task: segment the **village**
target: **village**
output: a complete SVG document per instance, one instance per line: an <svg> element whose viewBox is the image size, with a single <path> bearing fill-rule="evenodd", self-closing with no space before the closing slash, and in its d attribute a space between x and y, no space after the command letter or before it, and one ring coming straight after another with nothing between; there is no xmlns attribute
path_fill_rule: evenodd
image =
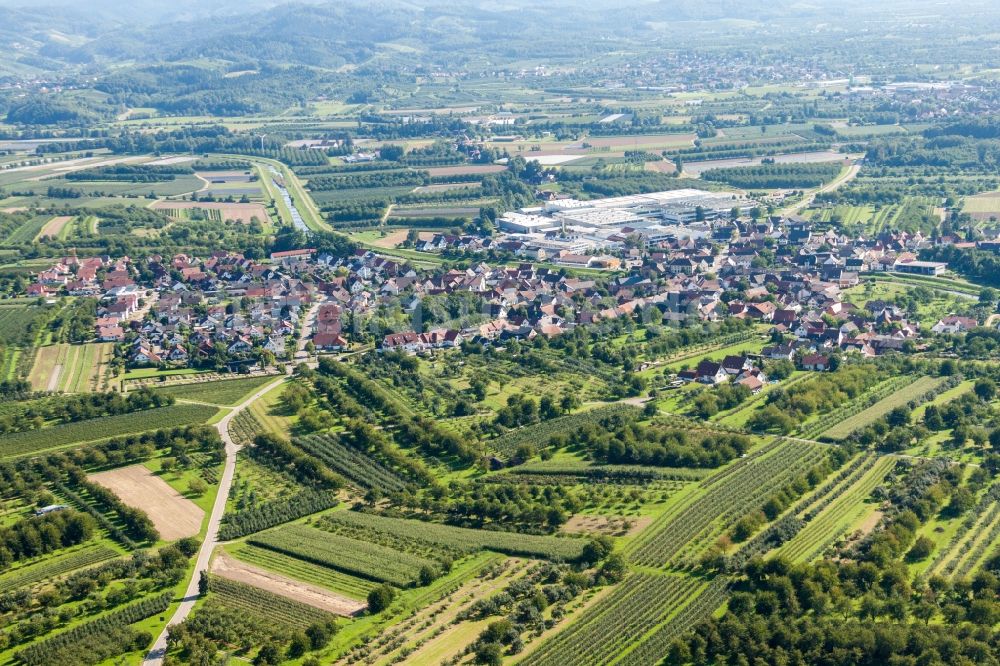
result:
<svg viewBox="0 0 1000 666"><path fill-rule="evenodd" d="M207 257L153 255L142 259L66 256L35 276L27 295L49 299L64 296L97 298L93 337L98 341L116 343L127 368L211 368L242 372L300 360L314 353L375 350L419 353L471 344L494 345L558 336L578 326L592 326L627 316L641 323L678 326L736 318L752 321L775 342L756 354L703 362L678 374L677 380L714 384L733 381L758 392L768 381L761 364L783 358L806 370L829 370L832 355L853 354L870 357L911 348L925 335L964 332L986 322L949 312L928 330L892 301L871 299L862 302L845 292L857 288L863 275L891 274L935 277L946 271L946 263L918 261L918 252L933 242L918 233L893 232L869 239L847 237L833 230L819 231L799 216L733 217L720 196L712 209L701 192L683 192L680 197L639 196L506 214L507 225L520 221L532 227L477 240L483 253L491 246L504 246L513 262L466 261L464 267L416 268L403 259L360 248L345 257L306 248L274 252L265 260L250 260L239 253L219 251ZM600 226L603 242L581 254L563 249L548 255L538 244L569 243L583 235L579 223L596 219L618 221ZM574 272L573 267L593 267L596 261L621 270ZM664 234L663 209L675 216L671 233ZM572 211L576 225L567 226L567 211ZM650 220L650 201L658 211Z"/></svg>

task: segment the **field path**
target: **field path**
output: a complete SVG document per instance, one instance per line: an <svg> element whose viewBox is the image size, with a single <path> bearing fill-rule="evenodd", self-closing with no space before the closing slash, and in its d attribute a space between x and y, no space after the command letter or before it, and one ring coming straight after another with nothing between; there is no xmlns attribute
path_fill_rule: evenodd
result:
<svg viewBox="0 0 1000 666"><path fill-rule="evenodd" d="M786 208L781 212L785 215L790 215L795 214L808 207L813 203L817 195L822 193L826 193L837 189L857 176L861 167L860 161L856 160L848 169L847 171L832 181L808 193L801 201Z"/></svg>
<svg viewBox="0 0 1000 666"><path fill-rule="evenodd" d="M46 390L50 392L54 392L58 390L59 382L63 368L62 364L55 365L49 378Z"/></svg>
<svg viewBox="0 0 1000 666"><path fill-rule="evenodd" d="M199 597L198 585L202 572L208 571L211 558L218 541L218 533L235 472L237 454L239 448L229 435L229 425L233 418L270 390L278 383L286 379L280 375L272 382L265 385L223 417L216 425L225 446L226 459L218 490L209 519L206 535L198 553L195 567L183 597L175 612L154 643L143 663L152 666L159 666L163 663L167 644L167 631L169 627L184 621L190 613Z"/></svg>

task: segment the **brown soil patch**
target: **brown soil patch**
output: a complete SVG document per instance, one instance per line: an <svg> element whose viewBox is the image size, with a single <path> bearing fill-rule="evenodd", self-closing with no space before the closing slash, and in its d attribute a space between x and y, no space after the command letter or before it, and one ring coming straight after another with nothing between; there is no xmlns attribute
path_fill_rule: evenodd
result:
<svg viewBox="0 0 1000 666"><path fill-rule="evenodd" d="M570 518L562 528L563 532L572 533L603 534L614 536L628 536L636 534L641 531L652 522L652 516L606 516L577 514Z"/></svg>
<svg viewBox="0 0 1000 666"><path fill-rule="evenodd" d="M462 174L483 174L503 171L507 168L502 165L459 165L461 166L440 167L428 168L427 170L431 176L440 176Z"/></svg>
<svg viewBox="0 0 1000 666"><path fill-rule="evenodd" d="M228 579L254 586L290 599L345 617L353 616L367 607L366 603L343 597L323 588L298 581L235 559L224 552L220 552L211 563L211 572Z"/></svg>
<svg viewBox="0 0 1000 666"><path fill-rule="evenodd" d="M372 245L382 248L389 249L395 248L400 244L405 241L409 231L405 229L401 229L387 234L387 235L376 240L372 241Z"/></svg>
<svg viewBox="0 0 1000 666"><path fill-rule="evenodd" d="M876 510L857 527L856 531L862 537L867 535L875 529L883 517L883 512L879 510Z"/></svg>
<svg viewBox="0 0 1000 666"><path fill-rule="evenodd" d="M372 245L380 248L391 249L399 247L407 238L409 231L408 229L401 229L389 233L385 236L371 242ZM422 241L431 240L436 232L418 232L418 238Z"/></svg>
<svg viewBox="0 0 1000 666"><path fill-rule="evenodd" d="M112 490L125 504L145 511L163 539L170 541L198 534L204 515L203 510L145 467L140 464L90 475L88 479Z"/></svg>
<svg viewBox="0 0 1000 666"><path fill-rule="evenodd" d="M157 201L150 208L163 211L201 209L206 211L213 210L219 210L223 221L228 220L235 220L248 225L254 216L263 223L270 220L265 207L259 203L235 203L213 202L169 201Z"/></svg>
<svg viewBox="0 0 1000 666"><path fill-rule="evenodd" d="M73 219L73 216L59 216L51 219L44 225L38 236L39 239L47 238L57 238L62 229Z"/></svg>
<svg viewBox="0 0 1000 666"><path fill-rule="evenodd" d="M676 167L672 162L664 161L660 161L658 162L646 162L644 166L646 171L650 171L664 173L672 173L676 171Z"/></svg>

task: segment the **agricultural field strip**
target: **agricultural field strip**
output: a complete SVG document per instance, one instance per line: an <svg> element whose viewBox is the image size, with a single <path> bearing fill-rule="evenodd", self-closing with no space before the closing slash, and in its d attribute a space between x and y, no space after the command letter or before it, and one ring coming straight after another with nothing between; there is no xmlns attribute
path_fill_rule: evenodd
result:
<svg viewBox="0 0 1000 666"><path fill-rule="evenodd" d="M173 405L133 413L109 416L33 430L7 434L0 437L0 459L19 457L75 444L97 441L121 435L134 434L158 429L206 422L216 413L216 408L199 405Z"/></svg>
<svg viewBox="0 0 1000 666"><path fill-rule="evenodd" d="M700 589L697 596L684 605L671 617L647 635L636 645L612 663L618 666L656 666L661 663L672 641L695 625L711 616L727 600L729 583L727 578L720 576L714 579L706 586Z"/></svg>
<svg viewBox="0 0 1000 666"><path fill-rule="evenodd" d="M922 376L862 411L842 421L824 432L822 436L838 439L843 439L855 431L870 424L896 407L904 406L912 400L919 399L927 393L934 390L948 379L945 378Z"/></svg>
<svg viewBox="0 0 1000 666"><path fill-rule="evenodd" d="M379 535L383 538L398 542L404 547L408 541L427 546L431 550L438 548L450 548L466 553L482 550L490 550L513 556L520 556L558 560L574 560L580 556L584 543L582 539L486 530L481 530L357 512L342 511L324 515L322 527L347 536Z"/></svg>
<svg viewBox="0 0 1000 666"><path fill-rule="evenodd" d="M423 566L433 566L433 561L376 544L345 537L304 525L290 525L249 539L249 543L352 575L379 582L386 582L406 588L414 582Z"/></svg>
<svg viewBox="0 0 1000 666"><path fill-rule="evenodd" d="M946 563L942 570L946 575L951 575L961 570L962 566L971 554L975 543L986 533L988 527L1000 514L1000 504L995 503L990 509L979 514L970 529L965 531L962 539L955 544L950 550L951 554L950 560Z"/></svg>
<svg viewBox="0 0 1000 666"><path fill-rule="evenodd" d="M365 662L379 664L395 663L397 659L406 656L407 646L416 646L426 641L433 640L443 629L461 625L454 622L459 614L480 599L487 598L499 589L521 579L528 573L530 561L511 559L505 561L505 571L496 577L485 577L480 575L463 584L454 591L421 608L401 623L388 626L368 643L373 649L365 651ZM346 666L352 662L349 656L334 663Z"/></svg>
<svg viewBox="0 0 1000 666"><path fill-rule="evenodd" d="M907 375L887 379L877 384L861 394L832 410L807 421L800 425L799 432L803 437L816 437L870 406L876 403L912 382L915 378Z"/></svg>
<svg viewBox="0 0 1000 666"><path fill-rule="evenodd" d="M274 551L247 544L242 544L230 552L237 559L292 578L316 585L358 600L365 600L369 592L376 587L376 583L349 575Z"/></svg>
<svg viewBox="0 0 1000 666"><path fill-rule="evenodd" d="M850 460L838 473L833 480L828 480L821 486L806 496L791 510L791 514L805 521L810 520L826 507L832 499L837 497L846 490L878 463L880 456L874 452L860 453Z"/></svg>
<svg viewBox="0 0 1000 666"><path fill-rule="evenodd" d="M324 622L330 619L332 615L314 607L256 587L214 575L209 575L209 590L228 608L243 609L253 616L262 618L288 628L302 630L315 623Z"/></svg>
<svg viewBox="0 0 1000 666"><path fill-rule="evenodd" d="M794 561L809 560L821 553L823 549L842 535L851 525L842 523L852 512L857 510L891 471L897 462L893 457L887 456L879 459L877 463L857 479L816 516L792 539L781 547L779 553Z"/></svg>
<svg viewBox="0 0 1000 666"><path fill-rule="evenodd" d="M74 552L63 555L51 555L37 561L26 564L0 575L0 587L6 592L45 581L50 581L59 576L118 557L118 552L106 546L94 543Z"/></svg>
<svg viewBox="0 0 1000 666"><path fill-rule="evenodd" d="M969 539L974 540L977 531L981 531L983 522L990 522L989 514L1000 510L1000 501L993 498L989 488L970 515L966 517L959 529L946 546L942 548L927 570L927 574L940 573L950 573L956 568L964 550L963 545Z"/></svg>
<svg viewBox="0 0 1000 666"><path fill-rule="evenodd" d="M543 447L550 438L556 435L580 429L588 425L614 415L638 414L639 409L631 405L616 403L559 417L513 430L494 439L485 441L487 448L499 456L512 456L521 444L530 444Z"/></svg>
<svg viewBox="0 0 1000 666"><path fill-rule="evenodd" d="M636 572L630 575L609 595L573 621L561 632L544 643L521 662L522 666L561 666L580 663L601 664L612 664L622 653L672 617L684 602L693 599L707 584L690 576Z"/></svg>
<svg viewBox="0 0 1000 666"><path fill-rule="evenodd" d="M964 554L956 573L959 578L969 578L983 563L989 554L988 550L1000 536L1000 511L992 511L988 517L989 522L981 534L976 534L974 543L970 544L972 548L969 553Z"/></svg>
<svg viewBox="0 0 1000 666"><path fill-rule="evenodd" d="M786 440L751 463L742 465L737 473L723 477L716 482L703 482L697 491L688 495L685 501L664 512L638 539L629 545L626 553L636 564L658 567L671 563L683 553L689 557L694 557L702 545L721 529L721 524L762 505L767 496L818 461L824 454L824 446Z"/></svg>
<svg viewBox="0 0 1000 666"><path fill-rule="evenodd" d="M335 436L327 434L314 434L295 439L295 444L353 483L363 488L375 488L384 493L404 490L406 482L388 468L384 466L362 452L340 443Z"/></svg>

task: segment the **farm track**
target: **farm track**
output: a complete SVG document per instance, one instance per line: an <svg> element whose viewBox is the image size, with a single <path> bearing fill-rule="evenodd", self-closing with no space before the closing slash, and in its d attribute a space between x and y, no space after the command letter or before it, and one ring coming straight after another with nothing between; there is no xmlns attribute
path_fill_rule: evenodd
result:
<svg viewBox="0 0 1000 666"><path fill-rule="evenodd" d="M197 555L196 563L183 597L174 613L156 640L142 663L152 666L159 666L163 663L166 651L168 628L185 620L192 610L199 597L199 583L202 573L208 571L211 558L215 547L218 543L218 533L235 472L236 461L239 447L229 435L229 425L233 418L270 390L279 382L284 381L286 377L279 377L272 383L266 385L231 410L215 425L225 445L226 460L213 507L208 519L206 534Z"/></svg>

